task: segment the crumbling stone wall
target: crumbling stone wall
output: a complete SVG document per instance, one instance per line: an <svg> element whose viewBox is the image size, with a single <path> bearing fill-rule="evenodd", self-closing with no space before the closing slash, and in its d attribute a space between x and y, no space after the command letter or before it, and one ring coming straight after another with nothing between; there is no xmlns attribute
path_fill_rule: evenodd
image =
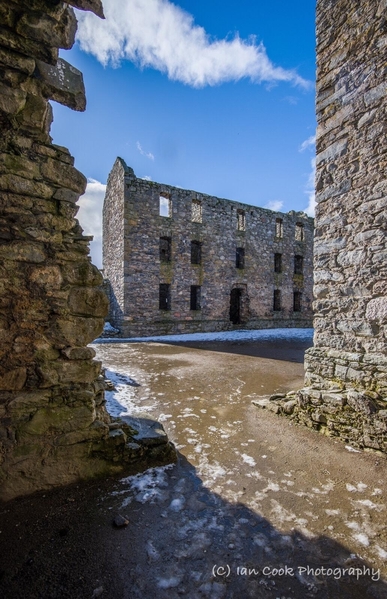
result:
<svg viewBox="0 0 387 599"><path fill-rule="evenodd" d="M311 326L313 220L303 213L290 212L285 214L137 178L131 168L118 157L108 179L103 214L103 260L104 274L110 283L110 321L124 337L189 332L226 330L231 328L304 327ZM160 309L159 285L170 285L170 304L167 309ZM200 287L200 309L191 309L191 286ZM191 263L191 241L200 244L200 264ZM160 196L169 199L171 212L169 216L160 215ZM170 242L169 259L163 261L160 251L161 238ZM273 310L274 289L280 292L280 310ZM236 249L241 247L243 263L236 267ZM294 308L294 292L300 294L300 311ZM195 208L201 211L201 222L196 222L192 215ZM279 272L275 272L275 254L281 255ZM232 322L230 311L234 300L239 303L239 318L234 304ZM299 257L299 272L295 273L295 256ZM276 220L281 220L281 226L276 235ZM242 220L238 229L238 212ZM237 297L232 299L233 289Z"/></svg>
<svg viewBox="0 0 387 599"><path fill-rule="evenodd" d="M52 144L49 133L53 113L48 100L53 99L77 110L85 110L85 96L81 73L58 56L58 48L70 48L74 42L76 19L71 5L103 15L100 0L70 0L65 3L58 0L0 0L0 118L2 133L0 140L0 424L0 498L5 499L38 489L71 482L79 478L118 471L147 453L140 443L133 443L134 430L122 422L111 422L104 406L104 382L100 374L101 364L94 360L95 351L86 345L101 333L107 309L107 298L101 288L101 273L90 263L88 241L75 217L78 209L76 202L87 186L85 178L73 165L74 161L66 148ZM173 454L165 442L158 455L167 459Z"/></svg>
<svg viewBox="0 0 387 599"><path fill-rule="evenodd" d="M386 148L387 105L386 58L387 26L387 0L318 0L317 11L317 159L316 189L317 199L314 256L315 332L314 347L306 353L306 388L299 392L297 402L287 397L284 410L293 414L293 418L360 447L387 451L387 244L386 229L387 207Z"/></svg>

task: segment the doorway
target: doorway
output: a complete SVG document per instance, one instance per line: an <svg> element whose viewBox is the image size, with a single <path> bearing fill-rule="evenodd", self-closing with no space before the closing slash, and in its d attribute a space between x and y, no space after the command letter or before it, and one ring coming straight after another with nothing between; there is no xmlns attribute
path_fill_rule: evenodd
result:
<svg viewBox="0 0 387 599"><path fill-rule="evenodd" d="M235 288L231 290L230 297L230 321L234 324L241 324L241 306L242 288Z"/></svg>

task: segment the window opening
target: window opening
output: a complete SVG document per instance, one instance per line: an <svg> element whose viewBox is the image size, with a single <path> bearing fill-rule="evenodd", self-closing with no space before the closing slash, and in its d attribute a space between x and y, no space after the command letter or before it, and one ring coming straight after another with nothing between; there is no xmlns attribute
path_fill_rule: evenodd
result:
<svg viewBox="0 0 387 599"><path fill-rule="evenodd" d="M160 237L160 261L163 262L170 262L171 260L171 237L167 237L163 236L165 237Z"/></svg>
<svg viewBox="0 0 387 599"><path fill-rule="evenodd" d="M295 237L296 241L304 241L304 225L301 223L297 222L296 224L295 231Z"/></svg>
<svg viewBox="0 0 387 599"><path fill-rule="evenodd" d="M281 309L281 291L279 290L274 290L273 303L273 311L280 311Z"/></svg>
<svg viewBox="0 0 387 599"><path fill-rule="evenodd" d="M293 309L295 312L299 312L301 311L301 307L302 293L298 291L295 291L293 295Z"/></svg>
<svg viewBox="0 0 387 599"><path fill-rule="evenodd" d="M159 309L162 310L170 310L171 308L170 288L170 284L160 284L159 287Z"/></svg>
<svg viewBox="0 0 387 599"><path fill-rule="evenodd" d="M274 256L274 272L277 273L281 273L282 271L282 254L278 253L275 253Z"/></svg>
<svg viewBox="0 0 387 599"><path fill-rule="evenodd" d="M245 265L245 249L241 247L237 247L236 250L236 268L240 269L244 269Z"/></svg>
<svg viewBox="0 0 387 599"><path fill-rule="evenodd" d="M301 275L303 274L303 256L299 255L295 255L294 260L294 274Z"/></svg>
<svg viewBox="0 0 387 599"><path fill-rule="evenodd" d="M241 231L245 231L246 229L246 222L245 211L238 209L237 212L237 230Z"/></svg>
<svg viewBox="0 0 387 599"><path fill-rule="evenodd" d="M169 194L165 193L160 193L159 200L159 215L165 217L169 217L169 219L172 215L172 202Z"/></svg>
<svg viewBox="0 0 387 599"><path fill-rule="evenodd" d="M191 264L201 264L201 246L202 246L201 242L196 240L192 240L191 243Z"/></svg>
<svg viewBox="0 0 387 599"><path fill-rule="evenodd" d="M201 223L202 223L202 204L200 200L192 200L192 222Z"/></svg>
<svg viewBox="0 0 387 599"><path fill-rule="evenodd" d="M190 296L190 310L196 310L196 311L201 309L201 287L196 285L192 285L191 287Z"/></svg>
<svg viewBox="0 0 387 599"><path fill-rule="evenodd" d="M275 227L275 236L278 238L283 238L283 221L281 218L277 218L276 220Z"/></svg>

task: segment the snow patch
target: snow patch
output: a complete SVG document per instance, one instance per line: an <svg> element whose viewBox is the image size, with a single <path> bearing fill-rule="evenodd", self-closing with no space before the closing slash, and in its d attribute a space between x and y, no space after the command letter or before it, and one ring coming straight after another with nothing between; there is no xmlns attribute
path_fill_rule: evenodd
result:
<svg viewBox="0 0 387 599"><path fill-rule="evenodd" d="M121 343L144 342L174 342L211 341L247 341L280 339L294 339L306 341L312 341L313 335L313 329L307 328L280 328L276 329L245 330L205 333L199 333L175 335L171 335L144 337L100 339L96 339L93 343Z"/></svg>
<svg viewBox="0 0 387 599"><path fill-rule="evenodd" d="M251 457L246 454L242 454L241 456L244 462L249 465L253 467L256 465L255 459Z"/></svg>

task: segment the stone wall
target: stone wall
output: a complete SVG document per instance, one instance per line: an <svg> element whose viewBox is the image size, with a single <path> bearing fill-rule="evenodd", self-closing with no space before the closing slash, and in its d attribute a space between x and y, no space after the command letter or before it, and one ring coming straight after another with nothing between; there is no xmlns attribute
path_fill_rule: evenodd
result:
<svg viewBox="0 0 387 599"><path fill-rule="evenodd" d="M387 451L387 240L386 231L387 209L387 137L386 92L387 0L319 0L317 8L317 156L316 193L317 199L314 256L315 332L314 347L306 353L306 388L299 393L297 403L286 408L298 420L359 447Z"/></svg>
<svg viewBox="0 0 387 599"><path fill-rule="evenodd" d="M111 286L110 323L119 328L123 337L189 332L226 330L232 328L311 327L313 220L302 213L281 213L137 178L131 169L118 157L109 176L103 212L103 257L104 275L109 279ZM170 285L170 302L166 309L159 309L159 285ZM191 309L191 286L200 287L200 309ZM191 263L191 240L200 243L200 264ZM163 259L160 252L160 238L170 244L168 260ZM239 319L233 310L234 323L230 319L230 301L239 303ZM280 310L273 310L274 289L280 292ZM274 254L281 255L279 272L274 272ZM300 293L300 311L294 309L294 292ZM164 212L170 207L170 215L160 215L160 197L164 198ZM242 248L242 264L236 265L236 248ZM300 256L300 272L295 275L295 256ZM282 220L282 231L276 231L276 220ZM197 211L193 218L193 209Z"/></svg>
<svg viewBox="0 0 387 599"><path fill-rule="evenodd" d="M0 0L0 118L2 133L0 141L0 478L2 499L90 476L119 471L146 453L141 443L133 443L135 431L123 422L112 422L105 409L104 386L100 362L93 360L95 352L86 345L101 333L107 309L106 296L100 288L102 281L101 273L90 262L88 241L75 217L78 209L76 202L87 186L85 178L73 165L74 161L65 148L52 144L49 133L52 116L50 98L77 110L85 110L85 96L81 73L58 56L58 48L70 48L74 41L76 18L69 4L103 15L100 0L70 0L66 3L56 0ZM171 449L164 443L160 456L171 456Z"/></svg>

